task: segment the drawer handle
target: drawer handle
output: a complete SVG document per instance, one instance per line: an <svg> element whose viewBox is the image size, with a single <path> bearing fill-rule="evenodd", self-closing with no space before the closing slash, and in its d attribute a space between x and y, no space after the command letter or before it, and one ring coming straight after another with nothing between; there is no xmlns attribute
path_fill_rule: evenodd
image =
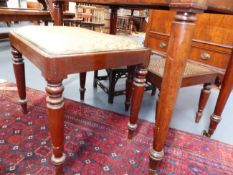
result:
<svg viewBox="0 0 233 175"><path fill-rule="evenodd" d="M211 55L207 53L202 53L201 56L202 61L203 60L207 60L211 58Z"/></svg>
<svg viewBox="0 0 233 175"><path fill-rule="evenodd" d="M161 48L166 48L167 46L168 45L164 43L160 43L159 46Z"/></svg>

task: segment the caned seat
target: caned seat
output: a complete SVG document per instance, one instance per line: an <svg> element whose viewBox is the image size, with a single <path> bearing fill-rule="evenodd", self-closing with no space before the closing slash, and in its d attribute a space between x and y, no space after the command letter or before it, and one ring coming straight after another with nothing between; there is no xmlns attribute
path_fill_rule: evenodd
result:
<svg viewBox="0 0 233 175"><path fill-rule="evenodd" d="M216 72L209 68L199 64L190 61L188 62L187 62L183 76L183 78L194 77L194 76L198 76L206 74L207 75L211 74L212 75L213 73L216 74ZM164 70L165 64L165 59L161 58L157 58L159 59L151 59L148 67L148 71L161 77L163 77Z"/></svg>
<svg viewBox="0 0 233 175"><path fill-rule="evenodd" d="M194 85L204 84L204 86L201 92L200 98L199 101L198 110L196 114L195 122L198 123L202 117L203 111L207 103L210 94L211 86L211 85L216 84L217 80L217 78L221 76L219 72L213 67L208 66L194 61L189 60L186 65L182 80L181 87L193 86ZM148 68L148 73L146 77L146 80L151 83L154 87L159 89L161 88L164 71L165 65L165 59L161 57L155 59L151 59ZM126 107L125 105L126 110L128 110L130 103L130 98L131 94L127 93L126 94L126 103L125 101ZM157 99L157 103L158 101L160 99Z"/></svg>
<svg viewBox="0 0 233 175"><path fill-rule="evenodd" d="M75 27L58 27L31 26L20 28L9 34L12 49L14 70L16 78L17 86L20 99L19 101L22 107L24 113L27 113L27 106L26 91L23 55L28 59L41 71L43 76L47 82L47 85L45 89L47 93L46 102L47 100L48 120L53 150L52 161L56 166L56 174L62 174L62 165L65 160L64 147L64 101L62 95L64 89L62 82L67 76L69 74L78 73L82 74L82 73L94 70L111 68L123 66L138 66L139 82L138 88L143 87L145 75L145 68L149 65L150 50L130 39L123 37L113 36ZM82 84L81 88L85 86Z"/></svg>
<svg viewBox="0 0 233 175"><path fill-rule="evenodd" d="M215 83L217 76L218 78L219 73L215 70L214 69L202 64L189 60L186 65L185 70L183 76L181 87L185 87L190 86L201 84L205 84L206 88L205 87L205 92L210 89L210 85ZM155 59L151 59L148 68L147 80L153 84L156 88L160 89L161 87L163 76L165 64L165 59L163 58L159 58ZM201 96L200 101L204 100Z"/></svg>

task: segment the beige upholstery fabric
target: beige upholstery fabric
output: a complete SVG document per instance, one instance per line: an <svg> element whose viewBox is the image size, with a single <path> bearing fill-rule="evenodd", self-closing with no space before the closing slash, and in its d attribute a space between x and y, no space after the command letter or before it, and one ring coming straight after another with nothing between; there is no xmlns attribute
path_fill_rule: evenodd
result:
<svg viewBox="0 0 233 175"><path fill-rule="evenodd" d="M89 52L114 51L119 50L124 50L141 49L145 47L143 45L131 39L121 36L117 36L96 32L89 30L81 28L76 27L54 26L26 26L15 30L14 32L35 45L45 52L49 54L55 55L74 54L84 53Z"/></svg>
<svg viewBox="0 0 233 175"><path fill-rule="evenodd" d="M199 65L189 62L186 65L185 71L183 77L188 77L198 75L212 73L213 71L203 66ZM161 77L163 77L164 70L165 64L165 59L161 58L159 59L151 59L148 69L151 72Z"/></svg>

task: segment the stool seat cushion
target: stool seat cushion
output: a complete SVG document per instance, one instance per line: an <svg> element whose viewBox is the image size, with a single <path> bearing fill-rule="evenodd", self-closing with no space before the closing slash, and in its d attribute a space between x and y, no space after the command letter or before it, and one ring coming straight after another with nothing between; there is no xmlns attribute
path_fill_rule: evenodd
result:
<svg viewBox="0 0 233 175"><path fill-rule="evenodd" d="M214 71L204 66L197 64L198 63L187 62L184 73L183 77L185 78L186 77L196 76L198 75L209 74L214 73ZM165 59L163 58L159 58L157 59L151 59L148 67L148 71L149 71L161 77L163 77L164 70L165 64Z"/></svg>
<svg viewBox="0 0 233 175"><path fill-rule="evenodd" d="M91 52L103 52L116 51L129 50L142 49L145 47L141 43L123 36L118 36L96 32L90 30L77 27L53 26L27 26L16 29L14 32L15 33L24 39L30 42L46 53L50 55L60 55L79 54Z"/></svg>

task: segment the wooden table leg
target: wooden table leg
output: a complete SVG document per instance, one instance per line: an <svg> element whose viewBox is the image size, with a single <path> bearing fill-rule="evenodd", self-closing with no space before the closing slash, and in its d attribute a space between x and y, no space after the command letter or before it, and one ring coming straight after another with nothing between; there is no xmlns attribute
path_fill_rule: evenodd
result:
<svg viewBox="0 0 233 175"><path fill-rule="evenodd" d="M136 77L134 78L133 89L132 98L132 102L130 110L130 117L128 125L128 137L130 140L133 136L134 132L137 127L138 114L139 112L142 100L144 91L144 88L146 80L147 69L143 67L139 66L136 73Z"/></svg>
<svg viewBox="0 0 233 175"><path fill-rule="evenodd" d="M211 116L211 119L208 131L209 132L205 131L203 133L203 135L210 137L214 132L217 126L221 120L221 116L228 99L232 91L233 87L233 52L231 58L231 59L228 65L228 67L225 74L220 91L217 102L215 108L214 112Z"/></svg>
<svg viewBox="0 0 233 175"><path fill-rule="evenodd" d="M62 94L64 90L64 88L61 82L59 83L48 82L46 89L47 95L46 101L47 101L48 120L49 128L51 136L51 140L52 144L53 154L51 158L52 163L55 165L56 169L56 174L58 175L63 174L63 164L65 160L64 147L64 100L62 96Z"/></svg>
<svg viewBox="0 0 233 175"><path fill-rule="evenodd" d="M12 47L13 63L14 71L16 79L16 82L18 90L19 98L20 96L19 102L22 108L23 113L26 114L27 112L27 107L26 90L25 75L25 71L23 58L21 53L19 51Z"/></svg>
<svg viewBox="0 0 233 175"><path fill-rule="evenodd" d="M85 87L86 79L86 72L82 72L81 74L80 72L80 90L79 88L80 94L80 100L82 100L83 102L86 89Z"/></svg>
<svg viewBox="0 0 233 175"><path fill-rule="evenodd" d="M209 97L211 93L211 84L207 83L203 85L203 88L200 95L199 101L198 110L196 114L195 122L198 123L199 123L199 122L202 117L204 109L208 101Z"/></svg>
<svg viewBox="0 0 233 175"><path fill-rule="evenodd" d="M194 29L195 25L196 17L196 13L186 12L184 8L183 11L177 12L175 16L174 20L172 24L170 37L168 46L166 62L165 66L164 75L161 87L159 103L158 104L157 114L154 129L154 133L153 146L150 150L150 168L152 171L156 170L158 165L162 159L164 155L163 149L168 131L173 112L176 102L177 95L181 85L182 80L182 76L185 68L187 59L189 56Z"/></svg>

